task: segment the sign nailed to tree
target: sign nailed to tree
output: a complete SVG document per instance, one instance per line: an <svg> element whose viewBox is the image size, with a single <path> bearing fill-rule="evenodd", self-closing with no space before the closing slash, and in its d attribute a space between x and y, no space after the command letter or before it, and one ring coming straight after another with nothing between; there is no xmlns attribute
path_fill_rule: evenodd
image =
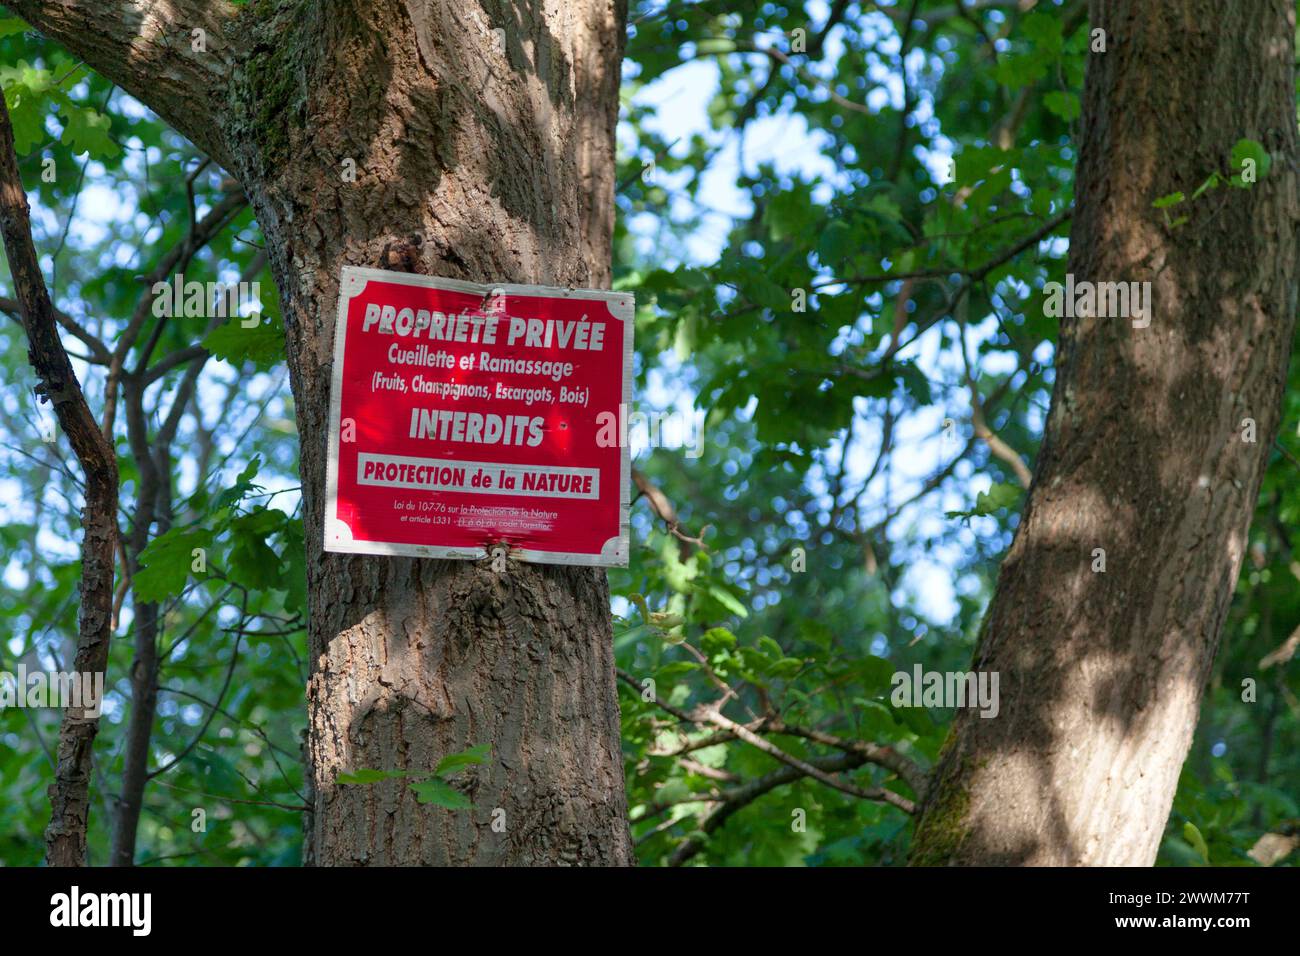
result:
<svg viewBox="0 0 1300 956"><path fill-rule="evenodd" d="M478 560L503 543L512 558L547 563L614 566L627 565L630 461L618 426L631 399L633 300L631 294L506 284L491 286L373 269L344 267L341 277L330 408L325 540L327 551Z"/></svg>

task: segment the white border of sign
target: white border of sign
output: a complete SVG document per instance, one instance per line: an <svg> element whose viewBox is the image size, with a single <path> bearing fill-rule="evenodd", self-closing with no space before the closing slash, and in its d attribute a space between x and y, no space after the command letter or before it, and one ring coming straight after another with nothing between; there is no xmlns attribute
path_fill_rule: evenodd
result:
<svg viewBox="0 0 1300 956"><path fill-rule="evenodd" d="M611 315L622 322L624 353L621 414L629 412L632 402L633 335L635 308L631 293L513 284L484 284L369 268L344 266L341 273L334 343L328 426L326 493L323 538L326 552L466 560L482 560L489 555L486 547L468 549L420 545L353 541L349 526L335 519L338 502L337 474L339 466L338 451L341 428L341 389L348 307L351 299L360 294L370 280L472 294L486 298L493 295L540 295L555 298L575 298L605 302ZM598 556L511 548L508 557L529 562L580 566L627 567L630 551L630 449L624 444L620 457L619 535L608 539ZM340 540L331 547L329 531L333 528ZM623 423L619 422L620 441Z"/></svg>

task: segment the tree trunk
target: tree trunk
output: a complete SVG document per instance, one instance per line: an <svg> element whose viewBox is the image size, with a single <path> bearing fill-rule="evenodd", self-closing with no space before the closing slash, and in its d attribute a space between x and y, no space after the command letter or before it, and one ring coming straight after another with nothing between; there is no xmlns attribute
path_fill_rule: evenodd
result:
<svg viewBox="0 0 1300 956"><path fill-rule="evenodd" d="M284 313L299 429L308 547L310 617L309 770L316 793L308 853L319 864L630 863L607 586L604 571L512 564L505 575L469 563L324 554L322 536L328 400L338 277L344 265L377 265L386 244L418 234L427 272L457 278L570 286L608 286L613 208L613 141L623 24L607 0L557 6L511 5L509 21L457 12L459 5L410 1L333 8L305 5L274 26L260 22L254 34L268 38L239 73L233 159L266 235ZM474 809L460 812L420 805L403 781L340 788L337 774L356 769L432 769L440 756L490 743L490 763L468 773ZM355 160L356 182L347 182L347 159Z"/></svg>
<svg viewBox="0 0 1300 956"><path fill-rule="evenodd" d="M349 4L262 0L245 6L178 0L163 14L133 0L112 4L18 2L11 6L163 115L236 175L257 212L280 293L299 432L309 573L309 775L316 807L308 822L307 859L324 865L632 863L624 790L607 581L602 570L516 564L500 575L473 563L326 554L322 549L327 417L338 278L343 265L378 266L386 245L420 236L421 272L470 280L608 288L613 224L614 146L626 0L470 4L436 0L374 0ZM421 806L402 781L339 787L337 774L360 769L432 770L440 756L490 743L490 761L456 778L474 804L464 812ZM207 54L191 54L191 29L205 28ZM144 42L159 32L171 43Z"/></svg>
<svg viewBox="0 0 1300 956"><path fill-rule="evenodd" d="M78 636L72 671L84 678L106 673L110 648L119 483L117 462L112 446L98 428L57 330L54 307L43 279L32 239L28 201L23 189L8 109L0 98L0 232L29 345L28 358L39 382L36 392L42 401L49 401L85 476ZM54 781L49 788L52 816L45 833L46 863L50 866L82 866L86 865L93 747L103 702L102 697L89 706L67 706L61 722Z"/></svg>
<svg viewBox="0 0 1300 956"><path fill-rule="evenodd" d="M1087 75L1069 269L1077 281L1151 281L1151 325L1139 329L1123 318L1063 318L1053 402L1029 498L982 628L974 667L1001 673L1002 709L994 720L963 710L945 746L913 843L913 864L1151 865L1156 856L1238 573L1262 476L1278 427L1297 304L1296 128L1293 81L1295 4L1282 0L1229 4L1208 0L1092 0L1092 26L1106 29L1107 52L1092 54ZM1191 220L1172 229L1152 201L1179 190L1190 196L1212 171L1228 172L1231 149L1242 137L1262 142L1272 155L1272 172L1249 189L1221 187L1174 210ZM1096 548L1105 549L1105 572L1092 571ZM1250 443L1243 419L1254 419L1257 440Z"/></svg>

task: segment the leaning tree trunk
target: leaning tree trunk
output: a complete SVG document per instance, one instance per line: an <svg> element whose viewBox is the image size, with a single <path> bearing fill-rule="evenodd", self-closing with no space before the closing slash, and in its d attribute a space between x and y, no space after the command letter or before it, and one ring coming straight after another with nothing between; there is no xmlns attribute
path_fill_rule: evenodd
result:
<svg viewBox="0 0 1300 956"><path fill-rule="evenodd" d="M1214 0L1092 0L1092 26L1106 29L1107 51L1091 55L1087 76L1069 268L1076 280L1152 282L1152 314L1147 329L1120 318L1063 319L1053 400L1032 488L982 629L974 666L1001 674L1002 710L994 720L963 711L954 724L914 837L913 864L1150 865L1156 856L1241 562L1261 479L1278 427L1297 305L1296 124L1293 79L1294 4L1287 0L1224 4ZM1243 137L1261 141L1272 154L1272 173L1249 189L1221 188L1189 203L1190 221L1171 229L1152 200L1180 190L1189 197L1213 170L1227 173L1232 146ZM1097 548L1105 550L1105 572L1092 571Z"/></svg>
<svg viewBox="0 0 1300 956"><path fill-rule="evenodd" d="M307 834L307 861L322 864L624 864L632 862L623 779L607 582L603 570L511 564L504 574L470 563L329 554L322 552L327 416L338 278L343 265L377 266L387 245L420 236L419 271L468 280L608 288L613 224L614 146L626 0L461 4L445 0L373 0L343 4L261 0L243 7L204 0L173 0L163 12L143 1L14 0L8 5L156 110L239 178L256 212L280 293L299 432L309 574L309 774L315 799ZM490 761L465 773L474 808L462 812L422 806L401 782L339 787L338 774L359 769L431 770L441 756L482 744L492 745ZM192 50L195 28L204 29L204 52Z"/></svg>

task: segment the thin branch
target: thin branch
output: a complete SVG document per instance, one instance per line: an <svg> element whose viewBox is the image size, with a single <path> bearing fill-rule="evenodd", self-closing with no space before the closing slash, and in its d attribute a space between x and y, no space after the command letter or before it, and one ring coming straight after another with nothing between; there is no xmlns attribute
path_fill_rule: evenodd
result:
<svg viewBox="0 0 1300 956"><path fill-rule="evenodd" d="M696 856L706 845L708 836L717 830L734 814L756 800L780 786L802 779L805 775L796 768L784 766L744 785L719 793L716 798L719 805L698 825L698 832L691 835L675 849L669 861L670 866L679 866ZM855 754L844 753L816 759L810 762L823 772L831 772L854 769L862 764L862 758Z"/></svg>
<svg viewBox="0 0 1300 956"><path fill-rule="evenodd" d="M181 792L192 793L210 797L225 802L246 805L271 807L294 812L312 812L314 808L305 804L299 805L286 804L274 801L263 801L243 799L213 793L193 788L189 788L167 783L163 781L157 781L158 785Z"/></svg>
<svg viewBox="0 0 1300 956"><path fill-rule="evenodd" d="M1027 490L1032 485L1032 474L1017 451L991 429L985 419L977 380L973 373L966 342L966 309L961 307L958 311L958 345L963 364L966 384L970 394L972 425L975 437L985 442L992 454L1010 466L1021 486Z"/></svg>
<svg viewBox="0 0 1300 956"><path fill-rule="evenodd" d="M57 309L53 309L54 320L62 327L90 349L91 354L88 360L95 364L107 365L111 358L111 353L103 341L92 334L67 313ZM16 299L0 297L0 310L7 314L16 321L22 323L22 306Z"/></svg>
<svg viewBox="0 0 1300 956"><path fill-rule="evenodd" d="M816 75L797 62L788 54L772 46L760 46L752 42L740 40L730 37L701 37L698 42L723 41L733 44L732 49L707 49L697 52L696 57L713 56L725 56L735 54L763 54L779 64L790 66L809 83L823 88L833 102L846 109L866 115L871 115L871 110L864 104L852 101L837 92L834 88L833 82Z"/></svg>
<svg viewBox="0 0 1300 956"><path fill-rule="evenodd" d="M634 469L632 475L634 482L642 495L644 495L659 518L664 521L668 531L684 545L692 545L706 552L710 551L702 539L709 526L705 525L697 536L691 537L681 531L675 507L659 487L652 482L643 472ZM689 552L684 546L681 550L684 558Z"/></svg>
<svg viewBox="0 0 1300 956"><path fill-rule="evenodd" d="M187 745L173 758L146 775L146 781L154 779L163 774L184 760L202 740L218 711L220 705L228 692L239 657L239 651L242 638L237 632L231 652L231 657L222 686L219 690L215 704L209 710L206 718ZM245 592L241 612L241 625L246 617L248 596Z"/></svg>
<svg viewBox="0 0 1300 956"><path fill-rule="evenodd" d="M721 729L728 730L736 734L738 738L774 758L832 788L861 799L892 804L910 815L916 813L916 804L891 790L879 787L863 788L850 784L787 752L720 713L716 708L707 712L707 720Z"/></svg>
<svg viewBox="0 0 1300 956"><path fill-rule="evenodd" d="M891 747L878 745L870 742L844 739L819 730L786 724L778 719L769 724L769 732L775 734L785 734L806 739L847 752L855 753L868 762L893 771L910 786L920 799L924 799L927 783L927 775L920 766Z"/></svg>

